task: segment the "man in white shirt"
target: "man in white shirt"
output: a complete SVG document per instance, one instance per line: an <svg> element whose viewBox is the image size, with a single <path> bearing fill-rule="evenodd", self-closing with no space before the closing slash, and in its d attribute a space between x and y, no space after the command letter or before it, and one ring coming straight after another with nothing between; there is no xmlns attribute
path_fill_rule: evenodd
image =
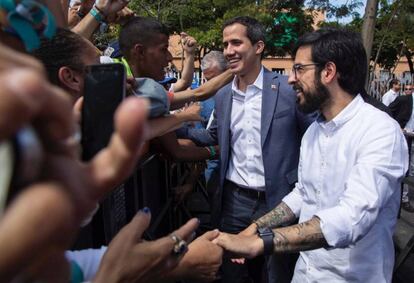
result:
<svg viewBox="0 0 414 283"><path fill-rule="evenodd" d="M401 88L401 86L400 81L396 79L392 79L389 84L390 88L390 90L383 95L382 100L383 104L387 106L388 106L399 96L399 92Z"/></svg>
<svg viewBox="0 0 414 283"><path fill-rule="evenodd" d="M327 28L307 34L300 38L294 51L294 65L289 81L296 90L300 107L305 111L320 110L321 115L308 129L302 140L299 167L299 179L293 191L271 212L255 221L244 231L238 235L222 233L216 240L218 244L237 255L250 258L263 253L279 253L301 251L296 265L293 282L391 282L394 259L394 251L392 237L398 214L400 198L400 181L407 169L408 163L407 147L402 133L397 123L386 114L365 103L358 93L363 88L367 72L367 57L359 35L347 31ZM299 217L299 224L280 228L291 223Z"/></svg>

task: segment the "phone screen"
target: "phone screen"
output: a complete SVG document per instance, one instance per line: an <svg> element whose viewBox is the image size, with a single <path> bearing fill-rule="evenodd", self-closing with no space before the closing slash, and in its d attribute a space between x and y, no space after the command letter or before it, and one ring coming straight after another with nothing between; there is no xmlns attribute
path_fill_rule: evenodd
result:
<svg viewBox="0 0 414 283"><path fill-rule="evenodd" d="M125 70L123 64L102 64L100 65L91 65L86 68L86 75L84 83L84 99L82 113L82 158L86 161L92 158L98 151L107 146L114 128L114 112L125 97Z"/></svg>

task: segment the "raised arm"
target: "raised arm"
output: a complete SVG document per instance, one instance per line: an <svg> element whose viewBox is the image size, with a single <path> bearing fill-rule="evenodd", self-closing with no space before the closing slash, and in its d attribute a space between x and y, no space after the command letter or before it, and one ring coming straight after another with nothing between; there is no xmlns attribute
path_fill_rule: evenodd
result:
<svg viewBox="0 0 414 283"><path fill-rule="evenodd" d="M174 98L171 104L171 109L176 109L182 107L186 103L193 101L200 101L205 100L213 96L220 88L224 86L232 80L233 76L231 70L228 70L216 77L210 80L196 89L191 90L187 90L175 93L174 94Z"/></svg>
<svg viewBox="0 0 414 283"><path fill-rule="evenodd" d="M99 17L103 20L109 16L116 13L124 8L128 3L128 1L120 0L101 0L97 3L96 3L92 9L97 16L93 16L90 9L85 16L72 30L74 32L79 34L88 39L90 39L93 33L100 24Z"/></svg>
<svg viewBox="0 0 414 283"><path fill-rule="evenodd" d="M184 32L180 33L184 55L184 59L181 78L173 85L174 92L182 91L186 89L191 86L192 81L194 72L194 66L195 54L197 43L195 39Z"/></svg>

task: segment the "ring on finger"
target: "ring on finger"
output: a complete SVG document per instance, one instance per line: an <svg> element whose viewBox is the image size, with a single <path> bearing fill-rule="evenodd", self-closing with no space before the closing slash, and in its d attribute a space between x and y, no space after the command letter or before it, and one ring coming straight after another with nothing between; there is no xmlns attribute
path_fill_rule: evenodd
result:
<svg viewBox="0 0 414 283"><path fill-rule="evenodd" d="M172 251L174 255L179 256L183 254L188 250L187 243L175 234L171 234L170 236L171 238L175 243Z"/></svg>

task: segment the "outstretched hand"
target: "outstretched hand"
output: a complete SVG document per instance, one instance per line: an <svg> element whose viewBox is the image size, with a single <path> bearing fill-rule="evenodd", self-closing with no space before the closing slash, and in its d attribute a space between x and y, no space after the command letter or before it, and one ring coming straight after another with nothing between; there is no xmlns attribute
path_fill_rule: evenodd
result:
<svg viewBox="0 0 414 283"><path fill-rule="evenodd" d="M259 238L257 234L251 235L243 235L242 233L236 234L238 235L220 232L220 234L213 242L222 247L225 251L229 257L236 258L240 261L234 261L240 263L244 263L244 260L240 260L242 258L253 258L257 256L263 252L264 246L263 241Z"/></svg>
<svg viewBox="0 0 414 283"><path fill-rule="evenodd" d="M125 283L154 282L158 280L168 272L172 270L181 260L182 256L174 254L173 250L175 243L171 236L167 236L155 241L144 241L141 237L149 225L151 216L148 210L144 209L137 214L131 222L120 231L110 244L103 258L96 277L93 281L95 283L108 282L117 283L121 282ZM172 234L186 241L190 240L192 235L198 226L198 219L192 219Z"/></svg>
<svg viewBox="0 0 414 283"><path fill-rule="evenodd" d="M0 260L0 278L6 281L35 262L41 271L39 255L47 256L52 249L63 258L63 251L68 248L76 233L83 218L94 209L98 200L129 175L137 162L139 149L143 140L143 133L147 113L145 100L134 97L126 99L118 109L115 115L115 131L108 146L87 164L80 162L73 149L78 147L76 140L77 128L68 94L48 82L43 68L38 61L7 48L0 43L0 80L2 87L0 94L0 109L2 113L0 120L0 141L11 139L19 129L28 124L32 125L43 146L43 162L38 169L42 173L34 183L22 189L11 202L0 219L0 249L2 253ZM47 225L44 225L44 219L48 219Z"/></svg>
<svg viewBox="0 0 414 283"><path fill-rule="evenodd" d="M172 277L176 279L187 280L190 282L210 282L216 280L218 270L221 265L223 252L222 248L212 242L219 234L219 230L213 230L206 233L196 239L189 245L189 249L187 253L171 275L166 277Z"/></svg>

